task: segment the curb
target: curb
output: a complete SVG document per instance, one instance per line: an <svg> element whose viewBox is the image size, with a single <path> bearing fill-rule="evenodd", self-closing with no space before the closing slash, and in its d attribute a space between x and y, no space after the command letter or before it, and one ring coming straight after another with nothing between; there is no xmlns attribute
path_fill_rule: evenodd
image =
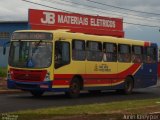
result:
<svg viewBox="0 0 160 120"><path fill-rule="evenodd" d="M16 90L0 90L0 94L13 94L20 93L24 93L26 91Z"/></svg>

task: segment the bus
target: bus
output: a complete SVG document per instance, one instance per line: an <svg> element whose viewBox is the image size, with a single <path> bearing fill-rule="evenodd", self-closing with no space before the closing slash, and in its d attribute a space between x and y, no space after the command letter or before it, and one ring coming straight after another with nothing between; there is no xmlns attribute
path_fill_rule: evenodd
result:
<svg viewBox="0 0 160 120"><path fill-rule="evenodd" d="M21 31L16 31L13 33L10 45L9 59L8 62L8 71L7 84L9 89L18 89L31 92L30 93L34 96L38 97L43 95L43 93L51 91L56 92L64 92L69 96L73 98L78 97L81 91L84 90L94 93L99 92L103 90L115 90L119 92L127 94L131 94L134 88L145 88L151 86L156 85L157 81L158 50L157 44L149 42L144 41L121 38L112 37L108 36L104 36L92 35L80 33L72 33L66 30L23 30Z"/></svg>
<svg viewBox="0 0 160 120"><path fill-rule="evenodd" d="M158 80L160 77L160 48L158 46Z"/></svg>

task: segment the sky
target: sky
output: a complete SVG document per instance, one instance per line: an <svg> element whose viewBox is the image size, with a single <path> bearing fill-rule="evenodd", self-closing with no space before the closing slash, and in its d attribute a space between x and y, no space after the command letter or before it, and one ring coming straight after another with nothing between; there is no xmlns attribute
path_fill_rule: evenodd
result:
<svg viewBox="0 0 160 120"><path fill-rule="evenodd" d="M114 17L123 18L124 24L125 37L127 38L136 39L155 42L160 46L160 6L160 0L97 0L45 0L28 0L28 1L37 3L52 7L54 8L44 7L42 6L29 3L22 0L0 0L0 21L27 21L28 19L28 10L29 8L36 9L51 10L56 11L60 11L59 9L67 10L67 11L80 13L84 14L95 15L111 17ZM125 24L128 23L141 24L141 25ZM147 26L140 26L142 25L146 25ZM148 14L148 13L152 13L153 14ZM55 8L57 9L52 9ZM136 11L138 12L133 12Z"/></svg>

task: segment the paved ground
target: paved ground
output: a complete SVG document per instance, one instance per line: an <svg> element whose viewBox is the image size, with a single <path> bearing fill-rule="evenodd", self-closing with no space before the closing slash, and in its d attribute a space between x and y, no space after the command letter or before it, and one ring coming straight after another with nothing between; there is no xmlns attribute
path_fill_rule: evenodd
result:
<svg viewBox="0 0 160 120"><path fill-rule="evenodd" d="M114 92L115 91L110 91L104 92L98 95L93 95L86 93L82 93L79 99L70 99L65 97L63 93L61 94L57 93L59 94L50 93L46 94L41 98L34 98L28 93L19 93L19 91L9 91L3 90L5 91L0 90L0 113L5 112L11 112L21 110L33 109L49 107L65 106L74 105L87 104L96 103L100 103L116 101L128 100L137 99L142 99L155 98L160 97L160 80L159 80L157 85L153 87L144 89L135 90L132 95L127 96L125 95L120 95ZM7 94L7 93L11 93L12 94Z"/></svg>
<svg viewBox="0 0 160 120"><path fill-rule="evenodd" d="M33 98L29 93L25 93L7 94L1 94L0 97L0 113L7 112L11 112L21 110L33 109L50 107L65 106L69 106L85 104L99 103L103 103L115 101L120 101L137 99L141 99L156 98L160 97L160 87L154 86L156 87L152 87L144 89L134 90L133 94L131 95L120 95L113 91L104 92L98 95L94 95L86 93L82 93L80 97L80 98L75 99L71 99L67 98L62 94L54 94L52 93L46 94L41 98Z"/></svg>

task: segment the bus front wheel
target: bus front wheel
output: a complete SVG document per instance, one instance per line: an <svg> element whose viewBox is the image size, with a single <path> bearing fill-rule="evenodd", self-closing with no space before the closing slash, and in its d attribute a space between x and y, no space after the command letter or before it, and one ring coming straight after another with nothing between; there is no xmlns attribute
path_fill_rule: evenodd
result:
<svg viewBox="0 0 160 120"><path fill-rule="evenodd" d="M80 80L77 78L75 78L71 81L69 91L67 92L66 93L67 96L71 98L77 98L79 96L81 87Z"/></svg>
<svg viewBox="0 0 160 120"><path fill-rule="evenodd" d="M101 90L89 90L89 93L92 94L100 94L101 92Z"/></svg>
<svg viewBox="0 0 160 120"><path fill-rule="evenodd" d="M35 97L41 97L43 95L44 91L33 90L29 92Z"/></svg>

